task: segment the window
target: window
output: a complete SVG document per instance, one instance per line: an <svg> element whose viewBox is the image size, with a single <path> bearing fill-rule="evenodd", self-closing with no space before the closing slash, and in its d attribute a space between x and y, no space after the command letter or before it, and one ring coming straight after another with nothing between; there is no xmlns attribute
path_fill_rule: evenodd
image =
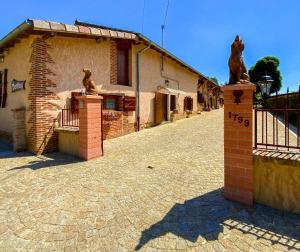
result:
<svg viewBox="0 0 300 252"><path fill-rule="evenodd" d="M123 109L123 97L120 95L111 95L113 94L104 95L102 94L103 97L102 104L103 109L107 110L111 110L122 111Z"/></svg>
<svg viewBox="0 0 300 252"><path fill-rule="evenodd" d="M170 98L170 110L173 111L176 109L176 96L175 95L171 95Z"/></svg>
<svg viewBox="0 0 300 252"><path fill-rule="evenodd" d="M117 84L122 85L129 86L129 53L131 48L131 44L127 42L121 42L117 44Z"/></svg>
<svg viewBox="0 0 300 252"><path fill-rule="evenodd" d="M185 97L184 102L184 111L192 111L193 109L193 99L190 97Z"/></svg>
<svg viewBox="0 0 300 252"><path fill-rule="evenodd" d="M198 103L204 103L204 98L203 94L199 91L197 93L197 97Z"/></svg>
<svg viewBox="0 0 300 252"><path fill-rule="evenodd" d="M115 110L116 108L116 99L112 98L107 98L106 101L105 105L106 109Z"/></svg>

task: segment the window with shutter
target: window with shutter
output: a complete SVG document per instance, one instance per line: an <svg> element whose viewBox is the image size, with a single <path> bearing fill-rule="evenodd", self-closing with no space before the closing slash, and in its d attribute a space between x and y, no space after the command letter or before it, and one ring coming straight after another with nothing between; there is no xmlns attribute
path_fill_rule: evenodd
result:
<svg viewBox="0 0 300 252"><path fill-rule="evenodd" d="M0 107L5 108L6 104L7 96L7 77L8 71L6 68L4 71L3 85L2 98L2 106Z"/></svg>
<svg viewBox="0 0 300 252"><path fill-rule="evenodd" d="M184 102L184 111L192 111L193 109L193 99L190 97L185 97Z"/></svg>
<svg viewBox="0 0 300 252"><path fill-rule="evenodd" d="M129 76L129 52L132 44L124 42L119 42L117 45L117 84L122 85L129 86L129 81L130 83Z"/></svg>
<svg viewBox="0 0 300 252"><path fill-rule="evenodd" d="M170 98L170 110L173 111L176 109L176 96L175 95L171 95Z"/></svg>
<svg viewBox="0 0 300 252"><path fill-rule="evenodd" d="M1 108L2 100L2 82L3 84L2 80L3 76L3 72L1 70L0 72L0 106Z"/></svg>

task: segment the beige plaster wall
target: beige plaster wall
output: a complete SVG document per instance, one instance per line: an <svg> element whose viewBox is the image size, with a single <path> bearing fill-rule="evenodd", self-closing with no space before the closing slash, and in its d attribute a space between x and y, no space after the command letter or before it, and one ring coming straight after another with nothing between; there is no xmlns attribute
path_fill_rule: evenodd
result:
<svg viewBox="0 0 300 252"><path fill-rule="evenodd" d="M24 39L19 43L15 44L15 46L10 48L8 52L5 53L5 58L4 63L0 63L0 70L8 69L8 92L6 106L5 108L0 108L0 131L4 131L12 135L13 125L13 114L11 110L23 107L28 108L29 102L28 104L29 85L30 75L29 77L30 66L31 44L34 38L30 37L31 38ZM20 80L26 80L26 89L18 91L12 93L11 84L13 79ZM28 118L28 113L26 113L26 122Z"/></svg>
<svg viewBox="0 0 300 252"><path fill-rule="evenodd" d="M300 213L300 161L286 160L275 157L265 157L254 155L254 200L259 203L267 205L280 210L284 210L293 212Z"/></svg>
<svg viewBox="0 0 300 252"><path fill-rule="evenodd" d="M93 74L93 78L96 83L101 89L103 93L123 93L130 96L135 96L136 90L136 52L145 46L132 46L131 55L132 64L130 76L132 81L131 86L113 85L110 84L110 41L103 41L99 43L93 40L75 38L55 37L47 40L47 43L51 45L50 53L55 63L53 71L57 74L54 80L57 85L56 92L61 99L60 106L62 107L66 104L66 100L70 98L70 92L75 90L79 91L82 87L82 79L83 77L82 68L90 68ZM141 89L141 123L154 122L154 103L155 93L158 85L164 85L164 78L161 73L161 55L151 48L142 54L140 63ZM187 92L187 96L191 96L194 100L194 111L197 111L197 88L198 76L171 60L165 57L163 75L167 77L178 81L180 90ZM184 96L180 95L178 101L178 110L183 113L183 104ZM178 89L178 83L174 81L170 80L170 88ZM135 119L135 112L131 113L130 122L133 123Z"/></svg>
<svg viewBox="0 0 300 252"><path fill-rule="evenodd" d="M198 76L169 58L164 57L164 71L161 71L161 54L152 49L148 49L141 55L140 64L140 73L141 81L140 79L141 93L141 124L149 122L154 122L155 110L155 91L157 91L157 86L165 86L165 79L169 79L169 87L173 89L179 89L182 91L186 92L186 95L179 95L177 101L177 108L179 113L183 113L183 104L185 96L192 96L194 105L192 111L197 112L197 90ZM133 83L135 86L136 80L136 57L133 57ZM133 48L133 52L135 55L138 51L146 46L137 46Z"/></svg>

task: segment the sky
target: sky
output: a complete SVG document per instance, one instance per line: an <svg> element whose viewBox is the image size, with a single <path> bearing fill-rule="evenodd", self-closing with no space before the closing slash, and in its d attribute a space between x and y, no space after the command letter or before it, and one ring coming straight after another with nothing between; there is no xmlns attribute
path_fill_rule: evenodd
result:
<svg viewBox="0 0 300 252"><path fill-rule="evenodd" d="M219 83L225 83L228 79L228 60L230 53L230 46L235 36L239 34L245 43L244 60L248 69L255 64L258 59L270 55L278 57L280 61L280 68L283 78L283 93L288 86L292 90L297 90L300 83L300 24L299 20L300 6L300 0L253 0L249 1L233 0L170 0L166 19L164 47L169 51L205 75L218 77ZM70 1L58 0L16 0L12 1L2 1L1 6L2 11L0 17L0 37L2 38L14 28L28 18L38 19L61 22L72 24L76 20L140 32L155 42L161 45L161 27L165 19L168 0L88 0L82 1L74 0Z"/></svg>

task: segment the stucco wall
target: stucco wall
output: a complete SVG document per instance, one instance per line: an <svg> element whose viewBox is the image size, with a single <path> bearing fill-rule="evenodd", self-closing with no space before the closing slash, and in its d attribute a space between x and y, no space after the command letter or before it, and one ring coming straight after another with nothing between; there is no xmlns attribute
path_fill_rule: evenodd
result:
<svg viewBox="0 0 300 252"><path fill-rule="evenodd" d="M53 82L57 83L56 92L61 99L60 106L62 107L66 104L66 100L70 98L70 91L79 90L82 88L82 79L83 77L82 68L90 68L92 72L94 81L101 89L103 93L122 93L129 96L135 96L136 92L136 52L145 46L140 45L132 47L131 54L132 66L130 75L131 77L131 86L114 85L110 84L110 41L103 41L98 43L94 40L74 38L55 37L47 40L47 43L51 45L51 55L55 63L54 71L56 75ZM141 124L149 122L154 122L154 103L155 93L158 85L164 85L165 78L161 76L161 55L154 50L150 49L143 53L141 57L140 68L141 84ZM164 64L164 75L169 78L178 80L180 90L187 92L186 96L191 96L194 100L194 111L197 111L197 103L196 96L198 76L171 60L165 57ZM184 96L180 95L178 101L178 109L183 113L183 104ZM178 89L177 82L170 80L170 88ZM130 119L130 123L133 123L135 119L135 113L131 113Z"/></svg>
<svg viewBox="0 0 300 252"><path fill-rule="evenodd" d="M141 123L154 122L155 104L155 91L157 91L157 86L165 86L165 79L169 79L169 87L173 89L179 89L182 91L186 92L186 95L179 95L177 101L177 107L179 113L183 113L183 104L185 96L189 96L193 98L193 111L197 112L197 90L198 76L169 58L164 57L164 71L161 71L161 54L150 48L141 55L140 66L140 74L141 78L140 82L141 90ZM136 83L136 60L133 61L133 82ZM136 55L136 51L146 46L136 46L133 51ZM136 57L132 58L136 59Z"/></svg>
<svg viewBox="0 0 300 252"><path fill-rule="evenodd" d="M31 44L33 40L32 37L27 39L23 39L21 43L17 43L14 47L10 48L9 51L5 53L5 58L4 63L0 63L0 70L8 69L8 85L7 83L8 91L7 100L5 108L0 108L0 131L4 131L12 135L13 125L13 114L11 110L23 107L28 108L29 80L30 60L31 50ZM12 93L11 84L13 79L20 80L26 80L26 89L18 91ZM26 112L26 118L29 116Z"/></svg>
<svg viewBox="0 0 300 252"><path fill-rule="evenodd" d="M280 210L285 210L293 212L300 213L300 161L286 160L281 158L275 157L263 157L258 155L254 155L254 200L259 203L267 205Z"/></svg>

